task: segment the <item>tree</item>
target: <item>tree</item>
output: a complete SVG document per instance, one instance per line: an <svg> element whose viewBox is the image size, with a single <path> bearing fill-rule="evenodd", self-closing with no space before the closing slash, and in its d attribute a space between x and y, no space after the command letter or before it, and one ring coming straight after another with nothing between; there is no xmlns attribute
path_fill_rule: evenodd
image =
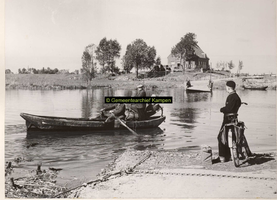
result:
<svg viewBox="0 0 277 200"><path fill-rule="evenodd" d="M184 72L186 60L192 55L194 54L194 47L197 47L197 43L199 43L195 40L196 36L194 33L188 33L183 37L182 37L180 42L178 43L172 48L171 53L174 57L180 58L180 63L182 66Z"/></svg>
<svg viewBox="0 0 277 200"><path fill-rule="evenodd" d="M85 48L85 49L82 56L82 65L81 72L83 77L87 82L87 83L91 81L95 76L96 70L96 63L94 62L95 60L95 52L96 46L93 44L89 45Z"/></svg>
<svg viewBox="0 0 277 200"><path fill-rule="evenodd" d="M45 74L46 72L45 68L44 67L40 70L40 74Z"/></svg>
<svg viewBox="0 0 277 200"><path fill-rule="evenodd" d="M34 68L31 68L31 70L34 74L38 74L39 72L40 71Z"/></svg>
<svg viewBox="0 0 277 200"><path fill-rule="evenodd" d="M155 47L146 46L148 45L141 39L136 39L135 41L127 46L127 49L125 54L123 58L124 68L124 69L128 68L128 70L131 70L134 66L136 69L136 76L138 79L138 70L140 69L147 68L151 68L151 67L155 62L156 52Z"/></svg>
<svg viewBox="0 0 277 200"><path fill-rule="evenodd" d="M105 36L100 42L95 52L96 54L96 58L102 66L103 68L103 70L108 71L113 73L117 71L115 64L115 59L120 57L120 53L121 47L117 40L107 40Z"/></svg>
<svg viewBox="0 0 277 200"><path fill-rule="evenodd" d="M161 66L161 58L159 57L158 56L155 62L155 64L159 66L160 64Z"/></svg>
<svg viewBox="0 0 277 200"><path fill-rule="evenodd" d="M132 71L133 65L131 61L128 56L129 55L124 55L122 59L122 65L125 72L126 70L126 73L130 73L131 69ZM128 50L128 47L127 48Z"/></svg>
<svg viewBox="0 0 277 200"><path fill-rule="evenodd" d="M27 72L26 68L22 68L21 73L23 74L27 74Z"/></svg>
<svg viewBox="0 0 277 200"><path fill-rule="evenodd" d="M54 74L57 74L59 71L56 67L53 71Z"/></svg>
<svg viewBox="0 0 277 200"><path fill-rule="evenodd" d="M238 72L236 73L240 74L241 69L242 71L243 65L243 61L239 61L238 70Z"/></svg>
<svg viewBox="0 0 277 200"><path fill-rule="evenodd" d="M5 74L13 74L13 72L9 69L5 69Z"/></svg>
<svg viewBox="0 0 277 200"><path fill-rule="evenodd" d="M235 66L232 61L232 59L228 64L228 67L231 71Z"/></svg>
<svg viewBox="0 0 277 200"><path fill-rule="evenodd" d="M221 69L221 71L225 71L227 67L229 67L230 62L229 64L229 62L219 61L218 63L217 61L216 68ZM234 67L233 62L231 65L232 68L231 69Z"/></svg>

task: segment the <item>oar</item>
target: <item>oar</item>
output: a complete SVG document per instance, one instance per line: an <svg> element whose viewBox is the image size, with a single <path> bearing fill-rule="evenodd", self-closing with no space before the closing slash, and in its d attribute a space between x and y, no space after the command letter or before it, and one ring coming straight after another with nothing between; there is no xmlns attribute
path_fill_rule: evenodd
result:
<svg viewBox="0 0 277 200"><path fill-rule="evenodd" d="M138 136L138 134L130 128L121 120L116 116L115 117L114 113L110 113L125 127L133 134L137 136Z"/></svg>

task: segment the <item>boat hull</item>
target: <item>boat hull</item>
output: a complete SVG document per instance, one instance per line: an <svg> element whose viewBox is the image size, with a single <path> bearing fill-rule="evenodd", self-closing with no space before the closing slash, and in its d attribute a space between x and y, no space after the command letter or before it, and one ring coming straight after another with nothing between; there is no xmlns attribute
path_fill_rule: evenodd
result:
<svg viewBox="0 0 277 200"><path fill-rule="evenodd" d="M249 87L243 86L244 89L253 90L265 90L269 87L268 86L260 87Z"/></svg>
<svg viewBox="0 0 277 200"><path fill-rule="evenodd" d="M189 87L190 88L186 88L186 92L212 92L212 89L210 88L203 88Z"/></svg>
<svg viewBox="0 0 277 200"><path fill-rule="evenodd" d="M24 113L21 113L20 115L24 120L25 118L27 130L33 129L48 130L105 130L122 129L126 128L116 121L113 121L105 123L105 119L101 119L73 118L56 117L46 116L41 116ZM157 117L152 117L148 120L138 121L127 121L126 124L128 127L137 129L148 128L153 128L157 127L165 120L165 116L159 116Z"/></svg>

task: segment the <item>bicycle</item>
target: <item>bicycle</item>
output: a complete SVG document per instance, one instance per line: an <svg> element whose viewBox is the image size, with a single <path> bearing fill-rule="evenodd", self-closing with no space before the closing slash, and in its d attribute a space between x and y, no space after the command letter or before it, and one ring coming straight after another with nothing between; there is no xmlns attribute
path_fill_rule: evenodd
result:
<svg viewBox="0 0 277 200"><path fill-rule="evenodd" d="M238 114L236 113L231 113L226 115L226 116L230 122L230 123L224 125L225 130L225 134L228 130L228 145L230 149L231 155L231 157L234 163L235 167L239 167L240 165L240 159L246 160L252 155L253 155L250 149L246 139L245 134L244 136L245 125L243 121L238 121ZM241 103L247 105L249 105L247 103L243 102Z"/></svg>

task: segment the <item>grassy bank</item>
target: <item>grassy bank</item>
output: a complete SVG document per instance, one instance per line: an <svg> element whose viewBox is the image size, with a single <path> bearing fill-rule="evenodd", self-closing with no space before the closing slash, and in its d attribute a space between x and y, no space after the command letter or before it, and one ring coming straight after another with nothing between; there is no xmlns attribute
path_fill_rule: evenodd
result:
<svg viewBox="0 0 277 200"><path fill-rule="evenodd" d="M44 89L48 90L55 89L53 90L72 89L82 89L100 87L125 88L135 88L139 84L143 84L147 86L147 88L168 88L183 87L184 83L188 78L193 83L201 83L206 84L211 77L214 83L214 89L225 89L225 84L226 80L233 79L237 84L237 89L242 89L243 82L241 77L232 77L222 74L214 74L190 72L186 72L185 74L181 73L171 73L162 77L152 78L136 79L135 74L117 75L118 76L101 75L93 79L89 85L85 80L82 79L81 75L69 74L6 74L5 79L6 89ZM269 89L276 89L276 77L270 77L270 76L263 79L254 79L250 81L254 82L260 85L267 85Z"/></svg>

